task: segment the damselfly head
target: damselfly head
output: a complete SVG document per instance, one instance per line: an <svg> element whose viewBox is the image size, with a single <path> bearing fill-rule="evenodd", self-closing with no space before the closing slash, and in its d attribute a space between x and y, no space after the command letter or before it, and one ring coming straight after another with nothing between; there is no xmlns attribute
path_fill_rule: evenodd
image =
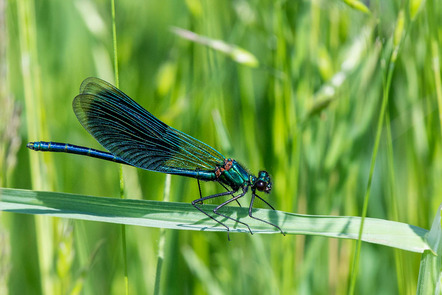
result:
<svg viewBox="0 0 442 295"><path fill-rule="evenodd" d="M272 183L270 177L270 175L265 171L260 171L257 178L256 177L255 181L253 185L253 188L255 188L259 191L262 191L269 194L272 188Z"/></svg>

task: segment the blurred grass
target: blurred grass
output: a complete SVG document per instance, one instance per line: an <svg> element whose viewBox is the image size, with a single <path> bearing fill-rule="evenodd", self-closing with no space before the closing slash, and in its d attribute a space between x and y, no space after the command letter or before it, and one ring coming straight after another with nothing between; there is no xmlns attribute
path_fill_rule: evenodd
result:
<svg viewBox="0 0 442 295"><path fill-rule="evenodd" d="M266 168L273 176L274 188L268 199L278 209L291 212L328 215L361 215L384 87L385 68L394 46L394 34L400 10L404 11L404 33L392 78L386 117L375 167L367 216L404 222L428 229L442 200L441 117L442 102L440 72L441 8L437 1L370 1L370 15L353 8L357 1L207 1L190 0L184 1L116 2L120 88L165 122L207 143L244 164L253 172ZM72 111L71 102L84 78L94 75L113 83L111 9L109 1L6 1L4 39L0 43L6 50L1 67L6 66L6 86L0 88L1 139L1 186L119 197L118 165L69 155L32 153L16 143L34 140L53 140L101 148L77 121ZM342 294L348 291L355 242L303 236L257 236L240 235L228 244L225 234L166 230L160 291L171 294L217 292L225 293ZM122 294L124 283L119 226L1 213L0 249L10 249L10 253L2 256L1 269L7 269L7 288L11 294L33 293L53 294L81 292L85 294ZM420 255L363 243L355 294L410 294L416 292ZM159 230L127 226L126 233L130 293L154 293ZM128 197L162 201L166 175L127 168L125 172ZM243 49L253 55L260 65L257 69L238 63L230 56L211 47L178 37L170 31L172 26ZM172 176L170 192L171 201L191 201L199 193L195 181ZM203 184L203 194L215 193L214 184ZM21 120L20 128L13 129L16 120Z"/></svg>

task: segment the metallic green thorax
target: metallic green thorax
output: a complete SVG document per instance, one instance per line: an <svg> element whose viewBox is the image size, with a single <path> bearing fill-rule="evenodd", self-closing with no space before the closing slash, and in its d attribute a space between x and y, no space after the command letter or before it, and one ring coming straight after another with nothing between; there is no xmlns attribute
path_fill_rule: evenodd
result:
<svg viewBox="0 0 442 295"><path fill-rule="evenodd" d="M250 186L253 191L256 189L263 192L269 193L272 187L272 185L269 174L265 171L260 171L257 177L248 173L239 163L232 159L226 159L223 167L218 167L215 171L216 178L222 183L228 185L234 190L236 190L242 187Z"/></svg>
<svg viewBox="0 0 442 295"><path fill-rule="evenodd" d="M250 183L252 175L251 175L238 163L234 160L230 159L226 159L224 167L220 167L215 173L220 176L218 176L218 180L223 183L231 187L235 190L245 185Z"/></svg>

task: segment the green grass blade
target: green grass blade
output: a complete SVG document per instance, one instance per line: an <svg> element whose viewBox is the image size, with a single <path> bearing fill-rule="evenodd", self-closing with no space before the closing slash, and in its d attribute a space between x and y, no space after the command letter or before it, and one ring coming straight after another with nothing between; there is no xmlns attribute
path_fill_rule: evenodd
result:
<svg viewBox="0 0 442 295"><path fill-rule="evenodd" d="M196 210L191 204L183 203L97 197L60 193L0 188L0 210L8 212L43 215L84 220L162 228L188 230L211 231L225 231L223 227L219 226ZM357 240L361 218L357 217L323 216L304 215L264 209L254 209L254 216L277 224L288 234L297 234L310 235ZM403 223L371 218L365 218L363 237L363 241L392 247L409 251L422 253L431 248L426 242L427 230ZM249 218L247 208L230 207L223 209L223 213L248 223L254 233L280 233L271 226ZM248 232L246 228L240 225L236 225L229 220L221 220L230 227L233 232ZM216 207L210 204L202 206L208 213Z"/></svg>
<svg viewBox="0 0 442 295"><path fill-rule="evenodd" d="M177 35L183 38L200 44L205 45L213 49L226 54L230 57L235 61L241 64L249 66L254 68L259 66L259 62L257 58L250 52L235 45L227 43L221 40L214 39L199 35L193 32L176 27L172 27L171 31Z"/></svg>
<svg viewBox="0 0 442 295"><path fill-rule="evenodd" d="M440 294L441 286L441 279L442 259L441 261L442 253L442 245L441 240L442 236L441 223L441 211L442 207L439 207L438 212L433 222L431 229L428 234L427 237L428 242L434 251L425 251L423 255L422 255L419 273L418 286L416 294ZM440 292L436 292L437 289Z"/></svg>

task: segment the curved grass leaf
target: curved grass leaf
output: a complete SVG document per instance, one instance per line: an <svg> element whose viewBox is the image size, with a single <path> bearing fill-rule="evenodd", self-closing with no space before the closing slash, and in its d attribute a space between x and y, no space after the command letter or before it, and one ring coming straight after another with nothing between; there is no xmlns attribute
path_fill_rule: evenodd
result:
<svg viewBox="0 0 442 295"><path fill-rule="evenodd" d="M152 227L185 230L216 231L225 231L224 227L220 226L196 210L191 204L183 203L98 197L61 193L0 188L0 211L30 214L36 214L75 219ZM297 234L310 235L357 240L360 223L360 217L304 215L264 209L256 209L252 212L256 217L266 220L278 225L288 234ZM403 223L371 218L366 218L362 237L363 241L415 252L422 253L426 250L431 250L426 241L427 230ZM223 213L244 222L248 223L254 233L280 233L271 226L248 217L248 209L236 207L223 207ZM248 232L244 226L217 216L221 220L230 227L232 232ZM214 209L215 205L203 205L203 209L210 212Z"/></svg>
<svg viewBox="0 0 442 295"><path fill-rule="evenodd" d="M434 251L425 251L422 256L421 260L417 290L416 294L440 294L442 289L442 250L442 239L441 214L442 206L439 206L438 211L431 228L427 236L427 240L429 244Z"/></svg>

